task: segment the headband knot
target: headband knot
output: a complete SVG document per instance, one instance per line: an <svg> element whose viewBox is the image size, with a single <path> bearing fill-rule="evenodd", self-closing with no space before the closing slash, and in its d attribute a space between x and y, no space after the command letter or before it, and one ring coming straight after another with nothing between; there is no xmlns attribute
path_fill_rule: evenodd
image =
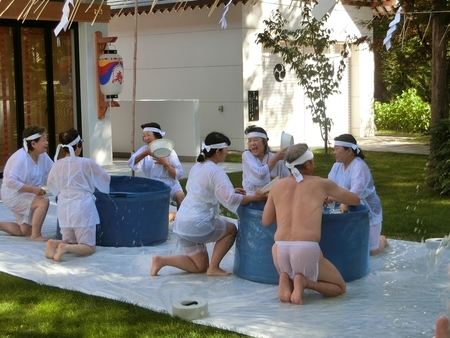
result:
<svg viewBox="0 0 450 338"><path fill-rule="evenodd" d="M59 144L56 151L54 159L54 162L56 162L58 158L58 155L62 147L63 148L68 148L71 156L74 157L75 155L74 151L73 146L79 143L81 139L79 135L78 135L76 139L73 140L73 141L66 145L64 144Z"/></svg>
<svg viewBox="0 0 450 338"><path fill-rule="evenodd" d="M297 183L303 181L303 177L299 170L294 166L299 165L306 163L305 162L314 158L314 155L310 149L308 148L304 154L303 154L295 160L289 163L290 162L285 162L286 167L289 168Z"/></svg>

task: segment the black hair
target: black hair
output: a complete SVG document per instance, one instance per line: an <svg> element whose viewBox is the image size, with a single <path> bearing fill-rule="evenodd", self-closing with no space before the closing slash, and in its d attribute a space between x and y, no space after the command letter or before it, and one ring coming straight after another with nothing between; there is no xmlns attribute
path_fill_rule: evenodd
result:
<svg viewBox="0 0 450 338"><path fill-rule="evenodd" d="M34 142L38 142L43 135L44 137L46 133L46 129L43 127L35 125L31 126L29 126L24 129L22 133L22 138L24 139L30 136L39 133L37 134L41 134L41 137L37 138L33 140L27 140L27 146L29 150L34 150L34 148L31 143Z"/></svg>
<svg viewBox="0 0 450 338"><path fill-rule="evenodd" d="M68 145L69 144L76 139L79 135L78 131L74 128L72 128L68 130L59 134L59 140L60 144ZM75 152L77 146L81 148L82 146L82 140L80 140L77 144L72 146ZM70 153L70 152L69 148L65 147L63 148L66 153Z"/></svg>
<svg viewBox="0 0 450 338"><path fill-rule="evenodd" d="M159 124L155 122L149 122L151 123L146 123L141 125L142 130L143 129L148 127L151 128L156 128L160 130L161 130L161 128ZM160 139L164 137L159 133L157 132L153 132L154 135L156 139Z"/></svg>
<svg viewBox="0 0 450 338"><path fill-rule="evenodd" d="M250 125L245 129L244 134L248 135L249 133L253 132L257 132L262 133L266 135L267 139L262 139L264 147L264 153L267 154L270 150L268 143L269 139L266 130L261 127L259 127L255 125Z"/></svg>
<svg viewBox="0 0 450 338"><path fill-rule="evenodd" d="M355 138L350 134L342 134L334 138L334 141L339 141L351 143L357 145L357 142ZM356 157L359 157L364 160L365 156L360 148L359 154L356 149L351 148ZM346 150L350 148L351 147L346 147L344 146L342 147Z"/></svg>
<svg viewBox="0 0 450 338"><path fill-rule="evenodd" d="M204 140L205 145L209 145L221 143L225 143L229 146L231 142L229 138L223 134L219 132L211 132L206 136L205 141ZM221 151L224 149L209 149L211 150L207 151L204 149L202 149L199 156L197 158L197 162L204 162L205 160L206 159L211 157L215 154L217 150Z"/></svg>

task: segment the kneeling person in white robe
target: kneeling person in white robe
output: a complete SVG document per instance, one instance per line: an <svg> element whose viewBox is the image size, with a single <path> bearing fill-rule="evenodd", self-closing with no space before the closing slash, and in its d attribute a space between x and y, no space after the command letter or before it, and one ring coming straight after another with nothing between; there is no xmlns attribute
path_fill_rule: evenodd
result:
<svg viewBox="0 0 450 338"><path fill-rule="evenodd" d="M47 258L60 261L62 256L67 253L72 253L82 256L90 255L95 252L96 238L96 225L100 222L94 195L95 188L104 193L109 193L110 175L101 167L91 159L79 157L82 149L82 141L77 130L72 129L59 135L60 144L55 155L55 164L49 174L47 185L49 189L54 195L58 196L57 213L62 236L62 240L48 240L45 254ZM66 156L56 162L61 147L65 150Z"/></svg>

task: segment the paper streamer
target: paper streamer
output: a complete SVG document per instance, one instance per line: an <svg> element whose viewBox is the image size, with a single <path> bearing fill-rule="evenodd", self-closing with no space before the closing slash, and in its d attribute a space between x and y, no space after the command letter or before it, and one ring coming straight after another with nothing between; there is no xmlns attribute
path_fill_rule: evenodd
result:
<svg viewBox="0 0 450 338"><path fill-rule="evenodd" d="M398 9L394 18L389 25L389 28L387 32L386 37L383 41L383 45L385 45L387 51L388 50L391 48L391 43L390 41L392 37L392 35L396 29L397 28L397 24L401 21L401 13L402 9L401 5Z"/></svg>
<svg viewBox="0 0 450 338"><path fill-rule="evenodd" d="M221 18L219 22L221 24L221 28L224 29L227 27L226 16L227 13L231 4L232 4L232 0L228 0L230 1L225 5L224 9L224 13L223 13Z"/></svg>
<svg viewBox="0 0 450 338"><path fill-rule="evenodd" d="M66 31L69 23L70 6L71 4L73 9L74 5L73 0L66 0L63 6L62 11L62 16L60 22L54 30L55 37L56 35L57 37L63 28L65 32Z"/></svg>

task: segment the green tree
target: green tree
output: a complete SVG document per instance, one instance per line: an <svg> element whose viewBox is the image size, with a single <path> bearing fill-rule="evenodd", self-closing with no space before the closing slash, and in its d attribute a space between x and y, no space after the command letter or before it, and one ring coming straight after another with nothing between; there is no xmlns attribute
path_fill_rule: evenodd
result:
<svg viewBox="0 0 450 338"><path fill-rule="evenodd" d="M310 4L302 7L300 26L297 30L290 30L286 28L288 21L283 18L279 10L275 11L270 19L264 20L265 27L262 33L257 34L256 42L265 48L270 49L273 54L280 55L283 60L295 73L310 103L308 107L311 112L313 122L319 124L322 138L324 142L324 152L328 154L328 136L331 129L332 121L326 115L326 100L332 95L339 92L338 87L346 66L345 60L348 56L347 43L345 43L337 69L335 69L334 62L327 55L331 46L338 42L331 39L331 30L324 26L328 18L328 14L321 20L317 20L312 16Z"/></svg>
<svg viewBox="0 0 450 338"><path fill-rule="evenodd" d="M415 88L424 101L431 103L431 127L441 119L446 119L449 114L449 93L450 71L448 66L449 56L448 26L450 22L450 1L444 0L402 0L398 2L402 9L402 18L391 40L392 48L387 52L382 42L385 37L392 17L377 19L370 23L374 28L374 38L372 47L380 62L376 62L377 76L381 76L376 83L376 90L375 95L376 99L386 102L411 88Z"/></svg>

